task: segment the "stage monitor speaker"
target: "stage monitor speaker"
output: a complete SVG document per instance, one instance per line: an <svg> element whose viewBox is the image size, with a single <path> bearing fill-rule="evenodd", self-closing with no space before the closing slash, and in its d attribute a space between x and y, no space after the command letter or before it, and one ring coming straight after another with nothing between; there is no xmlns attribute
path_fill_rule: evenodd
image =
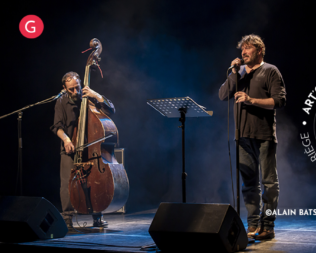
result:
<svg viewBox="0 0 316 253"><path fill-rule="evenodd" d="M0 242L13 242L32 241L40 239L59 238L63 237L67 234L68 230L67 226L61 215L55 206L50 203L49 201L42 197L9 196L0 197Z"/></svg>
<svg viewBox="0 0 316 253"><path fill-rule="evenodd" d="M234 209L228 204L199 204L177 203L161 203L149 229L149 233L159 249L163 252L217 252L221 253L226 252L233 252L245 249L248 243L247 235L243 224L240 218Z"/></svg>

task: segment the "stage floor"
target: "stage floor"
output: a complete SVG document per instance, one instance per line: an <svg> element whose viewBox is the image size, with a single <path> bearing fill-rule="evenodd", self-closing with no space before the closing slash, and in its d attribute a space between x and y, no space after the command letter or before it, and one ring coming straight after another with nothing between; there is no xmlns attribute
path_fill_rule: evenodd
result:
<svg viewBox="0 0 316 253"><path fill-rule="evenodd" d="M148 232L149 227L155 214L156 210L149 210L143 212L128 214L114 214L104 215L104 218L109 224L108 228L104 229L92 228L92 218L88 215L78 215L73 219L75 228L82 232L70 232L64 238L60 238L23 243L16 243L12 244L4 243L0 243L1 252L6 252L13 250L32 250L32 253L37 252L45 252L53 250L59 253L64 252L95 252L99 250L106 252L140 252L149 251L156 252L155 246L151 248L146 246L155 245ZM266 241L257 241L248 244L247 248L243 252L254 252L258 253L277 252L291 252L295 253L316 252L316 216L277 216L275 231L276 238ZM242 211L241 216L246 228L246 215Z"/></svg>

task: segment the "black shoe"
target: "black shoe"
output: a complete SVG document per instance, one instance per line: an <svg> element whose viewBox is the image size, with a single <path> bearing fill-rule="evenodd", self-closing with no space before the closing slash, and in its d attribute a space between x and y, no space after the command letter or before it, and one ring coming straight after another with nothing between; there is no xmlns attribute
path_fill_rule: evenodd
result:
<svg viewBox="0 0 316 253"><path fill-rule="evenodd" d="M93 219L93 227L108 227L108 223L106 221L102 220L102 217L100 217L96 219Z"/></svg>

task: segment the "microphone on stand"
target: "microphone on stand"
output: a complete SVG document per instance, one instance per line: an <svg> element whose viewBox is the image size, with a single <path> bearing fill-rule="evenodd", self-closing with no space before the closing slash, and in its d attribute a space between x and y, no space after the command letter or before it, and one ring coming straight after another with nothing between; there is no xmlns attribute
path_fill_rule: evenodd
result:
<svg viewBox="0 0 316 253"><path fill-rule="evenodd" d="M228 70L234 68L238 66L236 65L235 63L234 65L228 68ZM244 63L244 60L243 59L239 59L241 60L241 65L245 64Z"/></svg>
<svg viewBox="0 0 316 253"><path fill-rule="evenodd" d="M62 91L61 89L61 92L59 94L55 96L54 100L58 99L60 97L67 92L66 91L64 88Z"/></svg>

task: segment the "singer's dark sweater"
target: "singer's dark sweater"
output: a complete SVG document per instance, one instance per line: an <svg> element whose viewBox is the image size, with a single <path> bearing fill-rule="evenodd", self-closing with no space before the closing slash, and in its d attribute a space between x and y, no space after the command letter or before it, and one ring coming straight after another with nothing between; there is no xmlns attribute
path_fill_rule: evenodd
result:
<svg viewBox="0 0 316 253"><path fill-rule="evenodd" d="M238 73L238 91L242 91L249 95L252 98L259 98L263 99L268 98L274 98L275 106L273 110L264 109L253 105L247 105L243 103L234 104L234 108L235 124L236 122L236 113L238 107L239 113L241 109L240 122L240 137L244 137L265 140L271 140L277 143L276 128L276 109L281 108L286 105L286 96L285 85L281 74L276 66L266 63L265 63L258 68L248 74L245 69L245 65L242 65ZM229 84L229 99L233 98L236 91L236 74L231 73L228 78L219 90L219 99L228 101L228 86Z"/></svg>

